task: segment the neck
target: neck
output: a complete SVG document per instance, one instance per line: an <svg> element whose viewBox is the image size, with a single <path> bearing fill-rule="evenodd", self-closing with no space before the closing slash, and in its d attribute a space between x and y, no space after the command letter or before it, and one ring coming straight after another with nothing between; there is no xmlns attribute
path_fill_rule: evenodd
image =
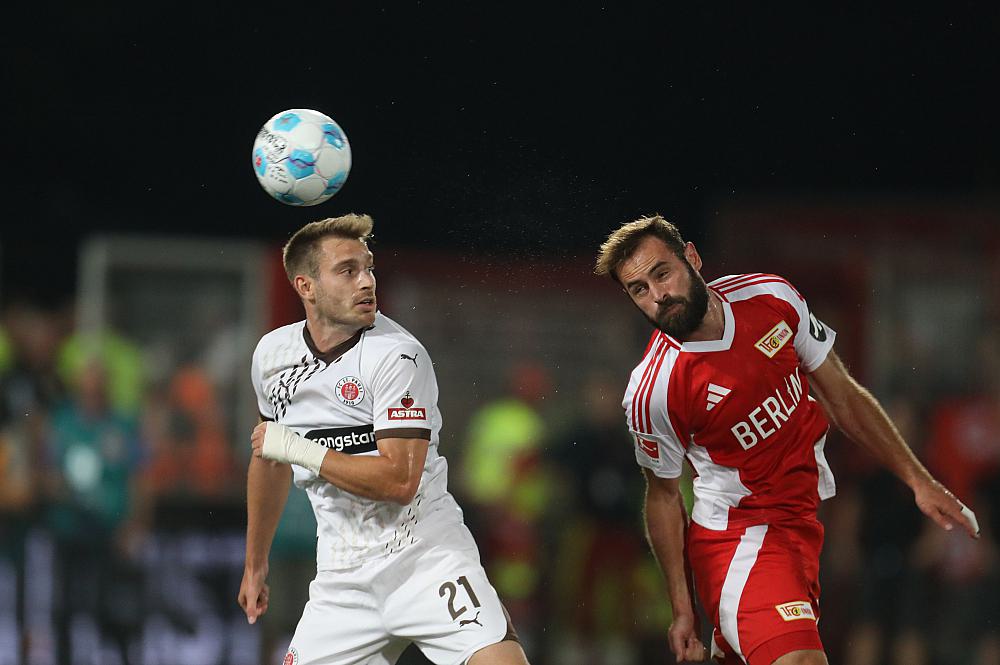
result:
<svg viewBox="0 0 1000 665"><path fill-rule="evenodd" d="M725 329L725 319L721 300L715 292L709 289L709 299L706 313L702 320L701 324L685 341L695 342L704 341L714 341L722 339Z"/></svg>
<svg viewBox="0 0 1000 665"><path fill-rule="evenodd" d="M354 336L362 326L333 322L318 316L307 316L306 325L317 350L325 353Z"/></svg>

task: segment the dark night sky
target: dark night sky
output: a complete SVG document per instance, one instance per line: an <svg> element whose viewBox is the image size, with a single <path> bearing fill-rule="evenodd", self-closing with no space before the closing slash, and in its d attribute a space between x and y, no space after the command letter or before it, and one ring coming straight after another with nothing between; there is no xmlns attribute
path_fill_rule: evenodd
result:
<svg viewBox="0 0 1000 665"><path fill-rule="evenodd" d="M709 3L559 6L468 3L272 3L270 10L232 12L221 3L182 6L161 2L79 7L22 7L8 18L3 68L6 108L3 181L6 199L2 229L3 290L9 292L30 283L43 259L54 291L72 289L78 239L97 231L183 233L280 241L305 221L353 210L373 213L379 236L395 245L443 246L484 253L588 253L613 224L656 210L676 219L694 240L714 208L747 196L944 195L979 199L995 197L1000 183L999 22L996 4L952 3L895 11L870 6L853 13L839 6L782 8ZM259 126L274 113L292 107L314 107L336 118L351 139L355 165L343 192L317 208L291 209L264 196L250 170L250 145Z"/></svg>

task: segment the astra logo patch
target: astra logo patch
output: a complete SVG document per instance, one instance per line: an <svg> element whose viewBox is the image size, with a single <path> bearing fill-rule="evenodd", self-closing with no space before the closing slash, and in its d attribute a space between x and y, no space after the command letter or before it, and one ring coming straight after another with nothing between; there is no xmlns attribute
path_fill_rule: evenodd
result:
<svg viewBox="0 0 1000 665"><path fill-rule="evenodd" d="M791 329L786 322L782 320L762 337L761 339L756 342L755 347L770 358L773 358L788 341L792 338L793 334Z"/></svg>
<svg viewBox="0 0 1000 665"><path fill-rule="evenodd" d="M414 401L409 391L406 391L400 401L400 403L404 408L408 409L414 405Z"/></svg>
<svg viewBox="0 0 1000 665"><path fill-rule="evenodd" d="M645 454L654 459L659 459L659 453L658 446L655 442L636 436L637 445Z"/></svg>
<svg viewBox="0 0 1000 665"><path fill-rule="evenodd" d="M426 413L424 408L420 407L389 407L387 414L388 419L393 420L426 420Z"/></svg>
<svg viewBox="0 0 1000 665"><path fill-rule="evenodd" d="M305 434L305 438L316 442L328 448L348 454L355 454L376 451L377 447L372 424L353 427L339 428L330 428L313 430Z"/></svg>
<svg viewBox="0 0 1000 665"><path fill-rule="evenodd" d="M794 601L775 606L779 614L784 621L791 621L805 619L816 621L816 617L812 607L807 601Z"/></svg>
<svg viewBox="0 0 1000 665"><path fill-rule="evenodd" d="M343 403L350 406L354 406L361 402L365 394L365 389L360 379L353 376L345 376L336 384L335 391L336 397Z"/></svg>

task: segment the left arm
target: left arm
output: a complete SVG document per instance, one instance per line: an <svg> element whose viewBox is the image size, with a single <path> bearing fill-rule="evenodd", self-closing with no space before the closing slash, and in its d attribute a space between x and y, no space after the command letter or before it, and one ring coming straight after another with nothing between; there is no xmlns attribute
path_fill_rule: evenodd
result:
<svg viewBox="0 0 1000 665"><path fill-rule="evenodd" d="M853 441L861 445L913 490L918 507L944 529L951 530L957 522L973 537L978 537L978 526L972 512L934 478L909 447L874 396L851 376L837 355L831 349L826 360L809 375L815 394L831 421Z"/></svg>
<svg viewBox="0 0 1000 665"><path fill-rule="evenodd" d="M341 489L366 498L406 505L412 501L418 489L429 444L428 440L417 438L382 438L377 441L379 455L351 455L330 449L294 433L285 426L272 422L262 422L254 429L251 439L254 456L286 463L294 463L311 469L327 481Z"/></svg>

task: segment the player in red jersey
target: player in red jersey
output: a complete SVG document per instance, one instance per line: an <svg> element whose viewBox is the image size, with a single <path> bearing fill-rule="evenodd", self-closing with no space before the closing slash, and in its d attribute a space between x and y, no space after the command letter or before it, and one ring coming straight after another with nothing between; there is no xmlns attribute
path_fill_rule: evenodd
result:
<svg viewBox="0 0 1000 665"><path fill-rule="evenodd" d="M595 272L614 278L656 329L640 364L633 370L623 403L637 458L647 480L645 516L649 541L664 573L674 613L668 641L678 660L702 661L708 655L697 634L692 585L714 626L710 652L719 662L758 665L817 665L827 663L817 628L819 613L818 564L824 529L815 516L819 501L835 495L835 484L823 451L830 420L912 488L918 508L946 530L957 524L975 538L979 533L974 514L932 477L908 447L875 398L852 378L832 349L836 334L810 313L803 297L783 278L766 274L730 275L706 285L699 272L703 262L693 244L684 241L675 226L656 215L622 225L602 244ZM695 471L695 500L690 527L677 485L685 456Z"/></svg>

